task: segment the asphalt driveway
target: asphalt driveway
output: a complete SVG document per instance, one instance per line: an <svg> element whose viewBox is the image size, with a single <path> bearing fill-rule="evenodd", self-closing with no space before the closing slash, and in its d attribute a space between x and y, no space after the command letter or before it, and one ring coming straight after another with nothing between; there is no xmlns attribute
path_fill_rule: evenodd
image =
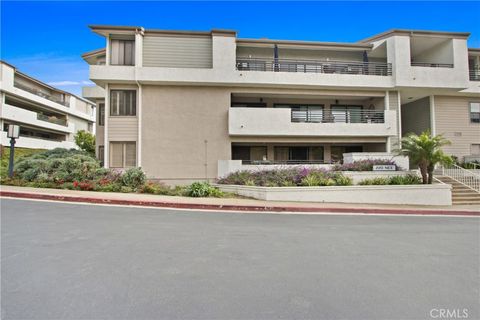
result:
<svg viewBox="0 0 480 320"><path fill-rule="evenodd" d="M433 319L443 309L467 312L468 319L479 319L480 283L480 219L473 217L366 216L330 215L298 215L202 212L74 204L19 200L1 199L1 303L2 319L328 319Z"/></svg>

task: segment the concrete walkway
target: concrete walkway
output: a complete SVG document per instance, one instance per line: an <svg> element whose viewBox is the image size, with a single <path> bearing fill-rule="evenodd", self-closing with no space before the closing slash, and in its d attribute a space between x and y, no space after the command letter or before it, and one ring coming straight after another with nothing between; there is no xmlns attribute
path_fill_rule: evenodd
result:
<svg viewBox="0 0 480 320"><path fill-rule="evenodd" d="M480 205L431 206L389 205L334 203L266 201L262 200L233 198L197 198L159 195L130 193L119 193L84 191L57 189L48 189L10 186L0 185L0 196L9 197L52 200L78 202L145 206L179 208L204 209L217 210L254 211L295 212L337 212L360 213L427 214L480 215Z"/></svg>

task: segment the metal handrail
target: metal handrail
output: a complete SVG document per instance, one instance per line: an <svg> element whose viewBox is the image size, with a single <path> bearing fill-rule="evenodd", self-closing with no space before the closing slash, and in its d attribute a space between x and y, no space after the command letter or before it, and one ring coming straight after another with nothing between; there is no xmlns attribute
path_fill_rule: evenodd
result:
<svg viewBox="0 0 480 320"><path fill-rule="evenodd" d="M442 166L442 175L450 178L456 181L477 192L480 193L480 175L473 172L469 170L463 168L455 164L453 164L447 167Z"/></svg>
<svg viewBox="0 0 480 320"><path fill-rule="evenodd" d="M434 67L449 68L453 68L454 66L453 64L437 63L418 62L411 62L411 66L426 67Z"/></svg>
<svg viewBox="0 0 480 320"><path fill-rule="evenodd" d="M480 69L470 69L469 72L469 79L472 81L480 81Z"/></svg>
<svg viewBox="0 0 480 320"><path fill-rule="evenodd" d="M292 109L291 114L291 121L294 122L317 123L363 123L380 124L385 123L385 113L381 110L352 110L338 111L332 110L328 111L314 110L296 110Z"/></svg>
<svg viewBox="0 0 480 320"><path fill-rule="evenodd" d="M392 67L391 63L375 62L347 61L337 61L330 60L328 61L316 60L276 59L254 58L240 57L236 61L236 69L240 71L262 71L285 72L314 73L337 74L369 75L388 76L392 75Z"/></svg>
<svg viewBox="0 0 480 320"><path fill-rule="evenodd" d="M41 97L60 104L64 106L69 107L70 105L68 101L61 101L63 100L57 98L52 95L47 94L39 90L23 85L19 83L15 83L14 85L15 87L31 93Z"/></svg>

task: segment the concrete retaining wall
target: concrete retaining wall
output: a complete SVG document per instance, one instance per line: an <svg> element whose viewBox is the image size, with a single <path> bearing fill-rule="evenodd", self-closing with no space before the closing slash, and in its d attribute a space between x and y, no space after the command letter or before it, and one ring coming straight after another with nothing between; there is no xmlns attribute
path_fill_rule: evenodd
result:
<svg viewBox="0 0 480 320"><path fill-rule="evenodd" d="M415 205L452 205L451 186L446 184L433 184L431 185L399 185L377 186L338 186L316 187L262 187L248 186L226 185L215 185L223 191L236 193L240 195L262 200L283 201L316 202L349 203L388 204Z"/></svg>

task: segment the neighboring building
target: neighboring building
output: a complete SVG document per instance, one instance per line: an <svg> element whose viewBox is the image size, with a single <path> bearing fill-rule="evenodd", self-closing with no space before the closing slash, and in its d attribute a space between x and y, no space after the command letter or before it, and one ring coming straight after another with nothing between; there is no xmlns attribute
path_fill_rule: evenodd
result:
<svg viewBox="0 0 480 320"><path fill-rule="evenodd" d="M7 136L8 124L16 124L20 126L20 137L16 142L16 147L44 149L51 149L59 147L66 148L77 148L73 138L77 131L84 130L94 133L95 111L95 105L91 102L82 98L52 87L19 71L13 66L4 62L0 62L0 118L1 138L0 145L9 146L10 142Z"/></svg>
<svg viewBox="0 0 480 320"><path fill-rule="evenodd" d="M428 128L435 134L442 134L453 143L444 150L459 157L476 157L480 152L480 49L467 49L469 33L392 30L355 43L339 43L237 38L235 31L217 30L205 32L146 30L141 27L90 26L94 32L106 38L106 48L82 55L90 65L90 78L98 87L84 89L84 96L95 100L99 106L97 151L107 167L141 166L150 178L157 178L174 183L216 177L219 160L241 160L245 163L286 164L297 163L329 163L341 160L345 152L390 152L398 146L399 139L408 132L420 132Z"/></svg>

